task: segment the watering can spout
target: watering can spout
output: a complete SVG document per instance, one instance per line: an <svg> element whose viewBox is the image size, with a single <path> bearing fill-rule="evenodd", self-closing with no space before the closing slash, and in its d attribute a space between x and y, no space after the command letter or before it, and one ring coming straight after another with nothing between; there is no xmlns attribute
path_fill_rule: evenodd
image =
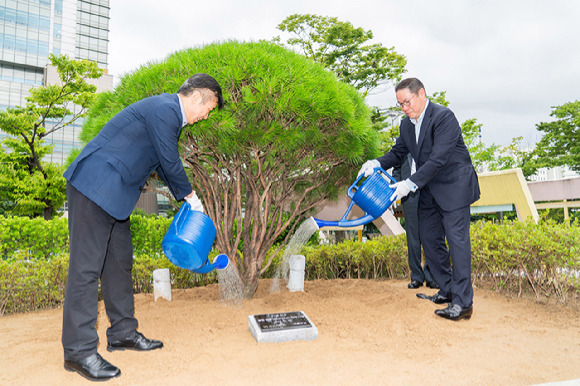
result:
<svg viewBox="0 0 580 386"><path fill-rule="evenodd" d="M213 263L209 264L209 260L201 267L196 269L192 269L193 272L203 274L207 273L213 270L213 269L217 269L221 270L226 268L229 264L229 258L224 254L220 254L214 259Z"/></svg>
<svg viewBox="0 0 580 386"><path fill-rule="evenodd" d="M360 225L364 225L371 222L375 220L376 218L369 214L364 216L357 219L349 220L342 219L339 221L332 221L322 220L315 218L313 218L319 228L328 227L342 227L346 228L351 227L355 227Z"/></svg>

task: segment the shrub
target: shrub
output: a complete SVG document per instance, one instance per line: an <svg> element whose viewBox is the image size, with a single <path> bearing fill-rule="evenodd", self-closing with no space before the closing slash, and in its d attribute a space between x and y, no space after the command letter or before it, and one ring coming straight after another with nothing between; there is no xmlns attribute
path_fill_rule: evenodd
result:
<svg viewBox="0 0 580 386"><path fill-rule="evenodd" d="M490 283L494 289L503 290L521 295L525 292L531 292L539 300L544 297L554 297L562 303L577 302L580 282L580 223L576 221L567 226L548 220L536 224L516 221L497 224L486 222L477 222L471 226L472 254L472 275L475 285L479 282Z"/></svg>
<svg viewBox="0 0 580 386"><path fill-rule="evenodd" d="M31 311L48 308L55 308L61 306L64 300L66 282L68 270L68 255L60 255L45 259L32 259L26 255L20 255L9 259L0 260L0 315ZM152 272L156 269L163 268L169 268L171 277L172 288L177 289L191 288L217 282L217 276L215 271L206 275L196 274L188 270L182 269L171 264L165 257L145 256L135 256L133 264L133 279L134 293L148 293L153 292Z"/></svg>
<svg viewBox="0 0 580 386"><path fill-rule="evenodd" d="M8 259L14 256L25 256L32 259L41 258L48 258L56 255L69 253L68 230L68 221L65 217L47 221L40 218L31 219L26 217L8 217L0 216L0 255L2 259ZM172 219L158 216L151 216L131 215L131 229L134 253L141 255L163 255L161 244L162 240L170 224Z"/></svg>
<svg viewBox="0 0 580 386"><path fill-rule="evenodd" d="M27 254L16 253L9 259L0 260L0 315L30 311L45 308L52 308L60 306L63 300L68 268L68 255L59 255L46 259L31 259Z"/></svg>
<svg viewBox="0 0 580 386"><path fill-rule="evenodd" d="M0 255L2 259L8 259L17 256L25 255L31 258L48 258L60 254L68 254L68 237L67 220L63 218L59 218L48 221L41 218L37 218L31 219L27 217L8 217L0 216Z"/></svg>
<svg viewBox="0 0 580 386"><path fill-rule="evenodd" d="M577 305L580 292L580 222L573 222L568 226L547 221L538 224L517 222L498 224L480 221L471 225L472 255L472 276L474 285L520 296L532 296L539 300L554 299L563 304ZM50 221L0 217L0 221L3 259L0 260L0 315L61 306L63 300L68 267L68 246L66 235L66 220L58 219ZM305 276L306 280L321 279L354 278L366 279L405 278L409 276L405 235L393 237L379 237L364 243L348 241L335 245L307 245L302 252L306 259ZM153 292L152 270L169 267L173 289L195 287L217 282L216 272L201 275L176 267L167 260L162 253L161 241L171 220L147 216L132 217L135 254L133 268L134 293ZM264 276L272 277L277 270L283 251L278 254ZM210 261L218 252L212 250ZM16 238L16 228L22 233ZM45 240L52 234L55 240ZM38 238L37 244L31 234Z"/></svg>
<svg viewBox="0 0 580 386"><path fill-rule="evenodd" d="M153 292L153 287L152 272L157 269L168 268L170 273L172 289L183 289L201 286L217 282L217 274L213 271L207 274L197 274L185 269L180 268L172 264L165 256L157 257L143 255L135 257L133 265L133 279L134 293L149 293ZM210 253L209 259L212 260L217 253Z"/></svg>
<svg viewBox="0 0 580 386"><path fill-rule="evenodd" d="M131 215L131 229L133 245L133 250L135 255L144 256L142 255L158 256L163 254L162 248L161 246L163 238L167 231L172 220L172 218L166 218L158 216L151 216Z"/></svg>
<svg viewBox="0 0 580 386"><path fill-rule="evenodd" d="M385 278L403 278L409 275L409 270L407 262L407 253L406 240L404 235L393 237L379 237L364 243L349 241L334 245L309 246L305 247L302 254L306 256L305 278L309 280L317 279L358 278L372 279Z"/></svg>

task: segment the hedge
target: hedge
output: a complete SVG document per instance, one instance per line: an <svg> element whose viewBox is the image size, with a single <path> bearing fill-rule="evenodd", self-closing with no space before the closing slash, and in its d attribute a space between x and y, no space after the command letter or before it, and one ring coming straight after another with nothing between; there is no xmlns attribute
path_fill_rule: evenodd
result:
<svg viewBox="0 0 580 386"><path fill-rule="evenodd" d="M472 254L472 275L474 285L490 283L493 289L505 291L519 295L531 293L538 301L544 298L555 298L562 303L571 303L577 306L580 289L580 224L577 220L570 225L557 224L552 221L544 221L537 224L516 221L502 224L495 224L487 222L478 222L471 226Z"/></svg>
<svg viewBox="0 0 580 386"><path fill-rule="evenodd" d="M334 245L308 246L302 251L306 258L305 279L309 280L320 279L338 279L342 278L349 279L354 278L363 279L402 279L410 276L410 271L408 265L407 248L405 234L393 237L378 237L363 243L351 240Z"/></svg>
<svg viewBox="0 0 580 386"><path fill-rule="evenodd" d="M41 218L30 219L26 217L8 217L0 216L0 259L9 259L15 256L25 256L32 259L43 258L69 253L68 232L68 219L62 218L46 221ZM156 216L131 215L131 228L134 253L141 255L162 255L161 242L170 224L172 219Z"/></svg>
<svg viewBox="0 0 580 386"><path fill-rule="evenodd" d="M31 259L27 256L15 256L9 259L0 260L0 315L31 311L48 308L54 308L62 306L68 270L68 255L58 255L45 259ZM153 292L152 272L156 269L163 268L169 268L172 281L172 289L178 289L191 288L217 282L217 276L215 271L205 275L195 274L191 271L179 268L170 263L165 257L135 256L133 266L133 283L134 293L149 293Z"/></svg>
<svg viewBox="0 0 580 386"><path fill-rule="evenodd" d="M580 224L576 222L566 225L545 221L538 224L517 222L494 223L479 221L471 225L472 255L472 277L474 285L517 296L531 296L542 301L553 300L577 307L580 291ZM0 263L0 315L60 306L63 300L68 261L68 244L66 236L66 220L39 221L20 218L0 218L0 249L2 256ZM364 243L349 241L334 245L306 246L302 252L306 257L306 280L351 278L370 279L409 278L405 235L394 237L380 237ZM152 271L158 268L170 268L173 288L188 288L217 282L217 274L199 275L172 265L164 256L161 249L161 241L170 222L167 218L132 216L132 229L135 253L133 272L135 293L152 292ZM276 264L272 264L263 277L272 277L276 271ZM218 252L213 250L210 259ZM17 231L22 232L16 240ZM274 260L279 263L280 257Z"/></svg>
<svg viewBox="0 0 580 386"><path fill-rule="evenodd" d="M46 258L63 253L68 253L68 238L67 219L60 218L49 221L39 218L30 219L26 217L5 217L0 215L0 258L5 259L15 256L20 256L23 254L31 258Z"/></svg>

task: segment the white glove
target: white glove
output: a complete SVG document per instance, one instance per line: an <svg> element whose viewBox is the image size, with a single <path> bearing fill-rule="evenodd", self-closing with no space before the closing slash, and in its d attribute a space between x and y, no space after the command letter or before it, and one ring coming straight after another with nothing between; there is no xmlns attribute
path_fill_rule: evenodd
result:
<svg viewBox="0 0 580 386"><path fill-rule="evenodd" d="M357 178L362 174L366 177L370 176L374 171L375 169L380 167L381 166L378 160L374 159L365 162L358 173Z"/></svg>
<svg viewBox="0 0 580 386"><path fill-rule="evenodd" d="M204 211L202 203L197 196L194 190L191 195L186 197L185 198L186 202L188 202L193 210L202 212L203 213Z"/></svg>
<svg viewBox="0 0 580 386"><path fill-rule="evenodd" d="M418 188L411 180L407 179L406 180L398 182L394 184L389 185L390 188L395 189L395 191L393 195L394 199L393 200L395 201L400 200L408 195L411 191L415 192Z"/></svg>

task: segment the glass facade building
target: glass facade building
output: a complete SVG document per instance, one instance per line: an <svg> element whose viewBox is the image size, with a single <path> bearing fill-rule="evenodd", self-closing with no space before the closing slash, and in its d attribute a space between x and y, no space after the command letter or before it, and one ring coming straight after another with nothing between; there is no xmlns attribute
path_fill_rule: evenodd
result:
<svg viewBox="0 0 580 386"><path fill-rule="evenodd" d="M48 58L49 52L56 55L65 54L74 59L87 59L98 63L99 67L106 70L108 62L109 14L109 0L0 0L0 109L17 106L25 106L29 88L48 84L57 79L56 72L50 65ZM81 147L78 137L82 124L81 120L76 123L58 131L45 139L54 144L54 152L48 161L63 163L72 149ZM96 82L99 92L112 89L112 76L105 75ZM0 131L0 139L6 135Z"/></svg>

